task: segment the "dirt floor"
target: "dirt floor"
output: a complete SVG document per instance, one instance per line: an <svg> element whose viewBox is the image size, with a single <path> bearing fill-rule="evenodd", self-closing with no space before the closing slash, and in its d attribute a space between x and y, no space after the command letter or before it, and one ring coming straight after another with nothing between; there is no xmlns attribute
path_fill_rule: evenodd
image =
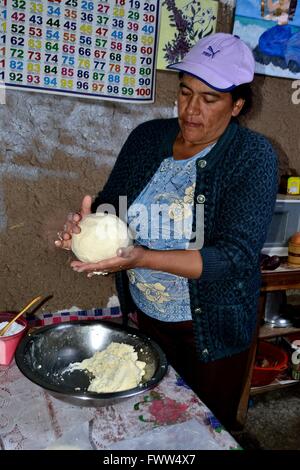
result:
<svg viewBox="0 0 300 470"><path fill-rule="evenodd" d="M240 432L232 432L235 438L245 450L300 450L300 384L288 389L282 389L256 396L251 399L245 428Z"/></svg>

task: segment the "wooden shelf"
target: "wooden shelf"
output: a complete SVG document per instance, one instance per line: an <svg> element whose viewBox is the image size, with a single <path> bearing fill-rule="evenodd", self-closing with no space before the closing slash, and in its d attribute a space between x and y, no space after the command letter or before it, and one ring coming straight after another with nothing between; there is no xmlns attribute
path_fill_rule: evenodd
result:
<svg viewBox="0 0 300 470"><path fill-rule="evenodd" d="M264 325L260 327L259 334L259 338L262 339L272 338L280 336L284 336L289 334L291 333L295 333L300 332L300 328L292 327L279 328L270 326L271 325L264 324Z"/></svg>
<svg viewBox="0 0 300 470"><path fill-rule="evenodd" d="M275 328L265 324L261 328L257 327L250 349L250 354L249 363L247 367L247 377L241 397L237 413L237 421L240 426L244 426L246 421L249 401L249 395L252 396L274 390L298 386L300 387L300 380L291 380L283 381L276 380L268 385L260 387L251 387L251 379L254 365L258 339L269 339L280 336L285 336L292 333L300 332L300 328L290 327L292 328ZM278 291L285 291L289 289L300 289L300 266L295 269L288 266L284 258L281 264L277 270L270 272L262 271L262 284L261 293L259 301L258 318L258 326L264 317L265 312L267 292Z"/></svg>
<svg viewBox="0 0 300 470"><path fill-rule="evenodd" d="M281 265L277 269L273 271L262 271L262 283L261 292L266 292L281 291L291 289L300 289L300 266L293 266L289 265L287 261L287 257L282 257Z"/></svg>
<svg viewBox="0 0 300 470"><path fill-rule="evenodd" d="M254 396L263 393L271 391L285 388L289 388L300 384L300 380L293 380L293 381L285 383L281 383L275 381L270 384L264 386L256 387L251 387L250 392L250 396Z"/></svg>

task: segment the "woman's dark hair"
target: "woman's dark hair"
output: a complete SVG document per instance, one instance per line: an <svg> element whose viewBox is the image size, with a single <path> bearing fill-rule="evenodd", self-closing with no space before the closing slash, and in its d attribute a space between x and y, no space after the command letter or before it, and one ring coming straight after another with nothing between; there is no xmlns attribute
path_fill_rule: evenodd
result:
<svg viewBox="0 0 300 470"><path fill-rule="evenodd" d="M232 98L234 102L241 98L241 99L245 100L245 102L241 111L238 115L244 115L250 111L252 107L253 99L253 94L252 89L250 83L247 83L240 85L230 91Z"/></svg>
<svg viewBox="0 0 300 470"><path fill-rule="evenodd" d="M251 85L250 83L246 83L238 86L231 90L230 93L234 102L241 98L241 99L245 100L245 102L241 111L238 115L244 115L250 111L252 107L253 101L253 94L252 90ZM184 71L180 71L179 74L179 79L182 79L184 75Z"/></svg>

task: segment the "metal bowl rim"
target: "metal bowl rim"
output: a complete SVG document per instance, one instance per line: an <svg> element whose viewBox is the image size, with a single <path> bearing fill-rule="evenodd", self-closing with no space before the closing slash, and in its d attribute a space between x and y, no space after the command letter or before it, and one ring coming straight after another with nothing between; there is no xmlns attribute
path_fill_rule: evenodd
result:
<svg viewBox="0 0 300 470"><path fill-rule="evenodd" d="M165 354L157 343L146 335L141 333L137 329L126 326L120 326L112 322L100 320L95 320L91 321L87 320L73 320L68 322L53 324L40 327L35 331L29 332L23 337L18 346L15 355L15 360L18 367L25 376L34 383L51 392L64 396L69 396L88 401L89 399L98 400L126 398L137 395L153 388L160 382L166 373L168 368L168 363ZM159 357L160 366L151 379L144 383L134 388L118 392L104 393L99 393L86 391L83 393L74 389L71 394L69 391L62 391L59 387L39 379L24 362L25 352L26 347L33 337L42 334L46 331L53 329L64 329L73 326L92 326L99 325L110 328L117 331L124 332L137 337L145 342L150 344L156 351Z"/></svg>

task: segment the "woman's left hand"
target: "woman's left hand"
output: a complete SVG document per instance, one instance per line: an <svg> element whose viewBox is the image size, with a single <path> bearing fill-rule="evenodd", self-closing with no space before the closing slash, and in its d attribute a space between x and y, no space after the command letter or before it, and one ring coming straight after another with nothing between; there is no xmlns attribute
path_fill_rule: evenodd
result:
<svg viewBox="0 0 300 470"><path fill-rule="evenodd" d="M126 248L119 248L117 251L117 256L95 263L86 263L79 261L72 261L71 266L75 272L87 272L87 277L91 277L95 274L102 274L104 275L135 268L141 266L146 249L140 246L131 246Z"/></svg>

